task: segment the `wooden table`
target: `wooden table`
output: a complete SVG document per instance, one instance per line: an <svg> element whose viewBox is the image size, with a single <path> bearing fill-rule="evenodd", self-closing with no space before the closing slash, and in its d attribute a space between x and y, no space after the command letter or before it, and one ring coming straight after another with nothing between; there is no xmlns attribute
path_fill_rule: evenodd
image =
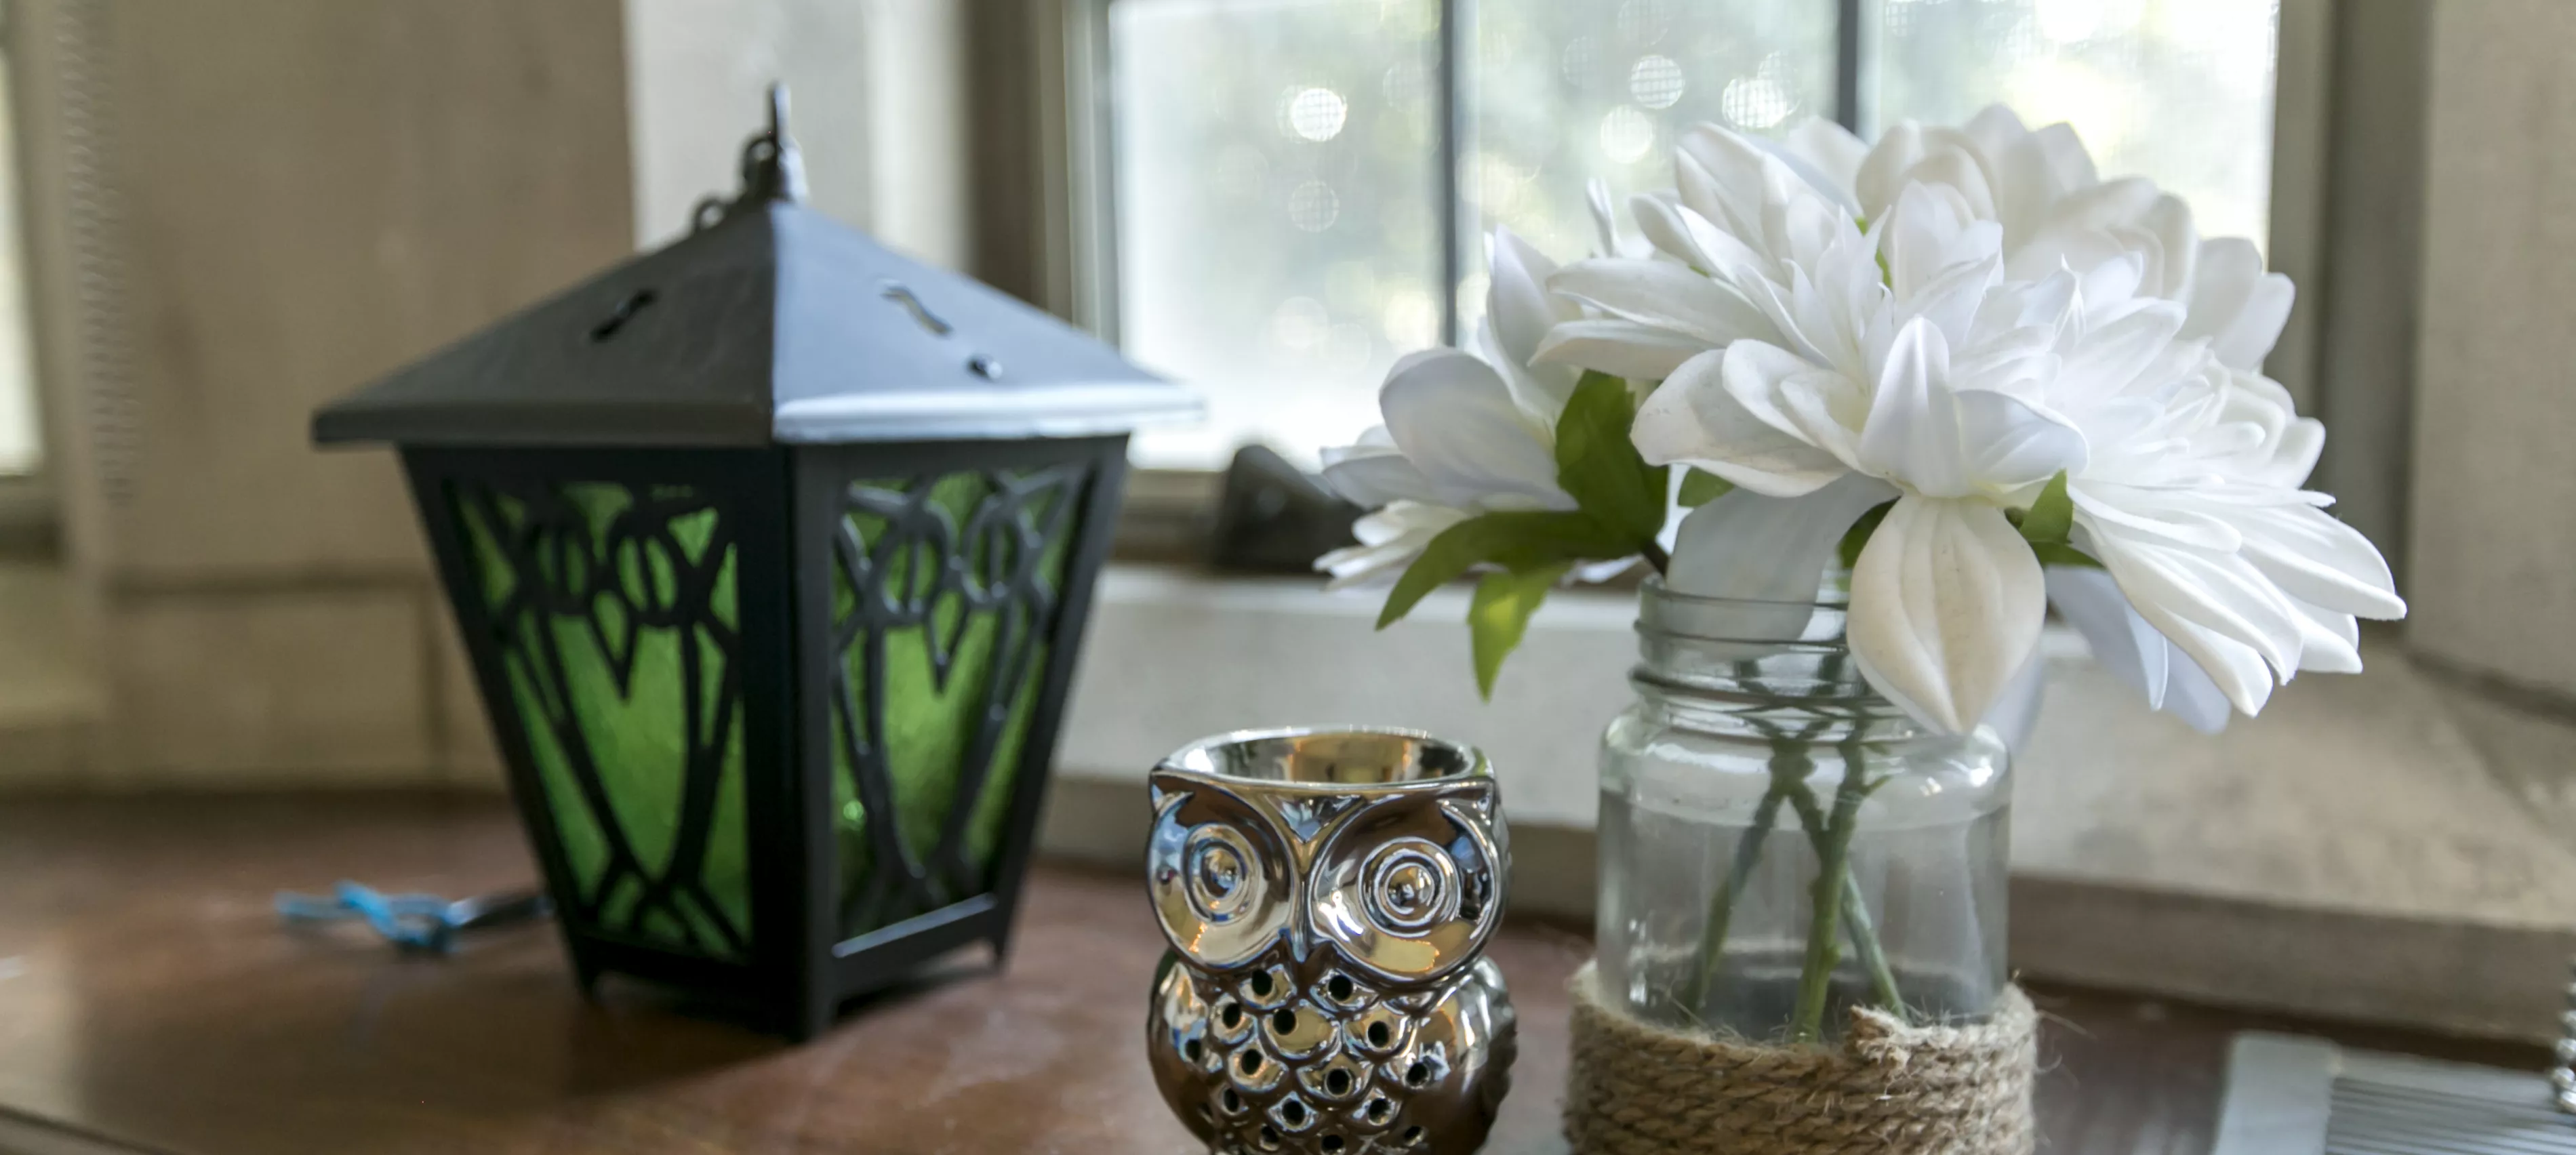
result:
<svg viewBox="0 0 2576 1155"><path fill-rule="evenodd" d="M1133 879L1064 868L1043 868L1030 893L1017 957L997 976L980 955L866 1007L825 1038L793 1050L639 986L612 986L601 1005L578 997L550 926L487 931L450 959L401 958L356 927L290 932L270 905L278 889L325 890L338 878L456 896L526 884L534 872L510 813L494 799L365 796L0 801L0 1119L19 1135L84 1135L126 1148L196 1155L657 1152L1127 1152L1184 1155L1192 1146L1150 1086L1139 1042L1146 987L1161 946ZM2199 1153L2210 1142L2228 1032L2257 1022L2243 1016L2097 993L2042 989L2044 1151ZM1565 1057L1565 979L1590 948L1577 933L1515 924L1493 950L1511 980L1524 1035L1515 1091L1489 1152L1563 1152L1555 1121ZM2537 1065L2537 1050L2394 1040L2413 1049Z"/></svg>

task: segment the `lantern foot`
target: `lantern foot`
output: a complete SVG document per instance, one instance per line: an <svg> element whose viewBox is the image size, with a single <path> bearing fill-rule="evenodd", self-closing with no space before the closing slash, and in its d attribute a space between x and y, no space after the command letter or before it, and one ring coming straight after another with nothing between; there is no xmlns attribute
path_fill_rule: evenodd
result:
<svg viewBox="0 0 2576 1155"><path fill-rule="evenodd" d="M838 1005L828 997L804 997L789 1001L778 1028L791 1044L803 1044L822 1034L832 1026L837 1016Z"/></svg>

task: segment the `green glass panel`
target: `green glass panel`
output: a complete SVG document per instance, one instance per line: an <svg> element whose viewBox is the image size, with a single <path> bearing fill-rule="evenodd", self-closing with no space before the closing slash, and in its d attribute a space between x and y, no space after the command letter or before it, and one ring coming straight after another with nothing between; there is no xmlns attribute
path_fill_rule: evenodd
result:
<svg viewBox="0 0 2576 1155"><path fill-rule="evenodd" d="M865 749L882 747L869 766L882 766L897 846L875 829L857 775L869 772L839 731L833 744L836 822L846 935L855 935L990 890L1030 727L1040 700L1050 637L1072 543L1080 536L1078 501L1088 472L1064 468L1035 475L1004 475L1010 484L1044 481L1013 505L988 474L960 473L929 480L868 480L857 485L886 499L923 494L954 530L943 553L940 540L904 531L895 517L863 509L847 513L844 526L875 569L864 593L845 564L834 564L834 621L848 623L860 609L862 596L925 612L893 614L902 621L860 633L842 655L842 674L862 716L835 715ZM956 575L1013 571L1017 539L995 527L1025 526L1042 535L1030 581L971 599ZM883 687L871 687L868 655L871 636L883 650ZM872 689L882 692L882 715L872 727L865 717ZM936 677L936 653L950 654L946 679ZM980 763L980 786L971 797L964 790ZM976 759L979 737L989 742L989 756Z"/></svg>
<svg viewBox="0 0 2576 1155"><path fill-rule="evenodd" d="M612 483L576 482L509 494L461 483L449 492L483 605L509 681L508 721L526 745L580 902L566 917L599 930L715 957L744 958L751 928L741 702L725 683L736 619L735 550L719 532L720 514L686 487L654 486L641 491Z"/></svg>

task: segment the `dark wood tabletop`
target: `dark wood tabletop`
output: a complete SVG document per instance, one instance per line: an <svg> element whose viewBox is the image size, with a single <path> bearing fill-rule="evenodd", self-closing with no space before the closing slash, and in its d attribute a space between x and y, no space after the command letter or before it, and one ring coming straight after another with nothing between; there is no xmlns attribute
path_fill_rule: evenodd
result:
<svg viewBox="0 0 2576 1155"><path fill-rule="evenodd" d="M918 986L871 1000L832 1033L800 1049L783 1046L647 987L611 985L598 1004L578 996L550 926L483 931L450 958L401 957L356 926L288 930L272 908L278 890L326 891L337 879L457 896L528 884L534 871L510 813L497 799L405 796L0 800L0 1121L176 1155L296 1155L300 1153L849 1152L855 1153L1190 1152L1192 1143L1155 1094L1142 1057L1140 1016L1161 944L1135 880L1110 873L1044 866L1030 891L1016 954L999 974L985 955L963 956ZM2093 992L2041 989L2043 1151L2192 1153L2209 1148L2229 1032L2257 1022L2240 1015ZM1565 1060L1566 978L1590 949L1578 933L1515 923L1492 949L1511 982L1524 1038L1513 1093L1489 1151L1514 1155L1565 1150L1555 1124ZM2494 1047L2398 1039L2412 1049L2498 1055Z"/></svg>

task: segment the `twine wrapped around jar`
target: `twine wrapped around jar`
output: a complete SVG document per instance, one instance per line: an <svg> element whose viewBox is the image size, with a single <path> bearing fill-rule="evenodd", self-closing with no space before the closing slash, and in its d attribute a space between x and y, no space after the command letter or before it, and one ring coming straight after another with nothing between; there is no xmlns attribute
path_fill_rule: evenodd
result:
<svg viewBox="0 0 2576 1155"><path fill-rule="evenodd" d="M1976 1025L1911 1027L1873 1009L1854 1009L1846 1036L1835 1045L1778 1045L1678 1031L1637 1021L1599 990L1594 966L1588 963L1573 978L1572 1054L1563 1124L1578 1155L1677 1155L1700 1152L1754 1155L2026 1155L2034 1149L2031 1091L2035 1070L2036 1012L2017 987L2007 987L1987 1022Z"/></svg>

